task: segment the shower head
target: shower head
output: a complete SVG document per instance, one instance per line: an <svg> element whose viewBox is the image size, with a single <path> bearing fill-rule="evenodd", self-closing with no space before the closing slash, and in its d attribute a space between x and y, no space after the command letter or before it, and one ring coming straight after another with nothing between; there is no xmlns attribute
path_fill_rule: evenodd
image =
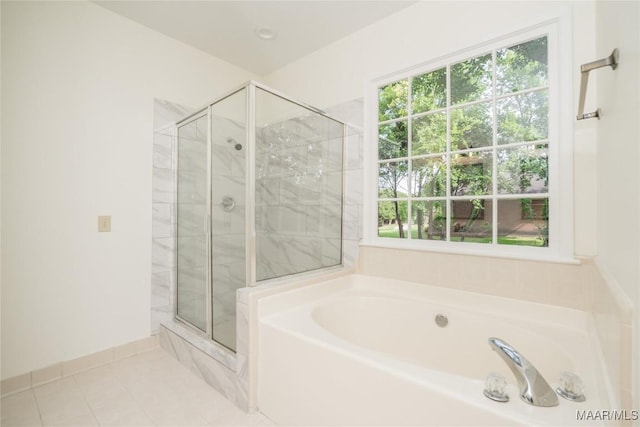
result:
<svg viewBox="0 0 640 427"><path fill-rule="evenodd" d="M242 144L238 143L234 138L228 137L226 141L230 144L234 144L234 148L238 151L242 150L243 147Z"/></svg>

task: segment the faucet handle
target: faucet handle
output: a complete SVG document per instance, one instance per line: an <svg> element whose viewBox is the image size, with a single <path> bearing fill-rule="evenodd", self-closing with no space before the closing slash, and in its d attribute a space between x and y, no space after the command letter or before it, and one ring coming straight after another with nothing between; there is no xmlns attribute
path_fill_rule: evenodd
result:
<svg viewBox="0 0 640 427"><path fill-rule="evenodd" d="M506 387L507 385L505 377L499 374L495 373L490 373L487 377L485 383L485 389L483 392L486 397L492 400L500 402L509 402L509 397L506 391Z"/></svg>
<svg viewBox="0 0 640 427"><path fill-rule="evenodd" d="M571 401L578 402L584 402L585 400L583 384L581 378L577 375L573 373L569 372L562 372L560 377L559 386L556 390L557 394L566 399Z"/></svg>

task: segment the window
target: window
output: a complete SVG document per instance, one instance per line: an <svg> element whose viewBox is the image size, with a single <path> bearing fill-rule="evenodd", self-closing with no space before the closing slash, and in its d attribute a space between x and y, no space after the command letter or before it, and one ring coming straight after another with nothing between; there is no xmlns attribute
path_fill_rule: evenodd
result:
<svg viewBox="0 0 640 427"><path fill-rule="evenodd" d="M538 29L535 35L522 36L474 50L472 54L460 55L376 85L377 114L374 121L378 140L375 167L377 174L377 195L374 199L377 212L377 241L418 241L425 246L436 240L460 247L472 243L502 248L517 246L544 248L554 245L554 225L567 223L554 220L559 185L550 168L557 168L559 152L556 146L559 132L554 127L552 100L557 71L549 60L549 33Z"/></svg>

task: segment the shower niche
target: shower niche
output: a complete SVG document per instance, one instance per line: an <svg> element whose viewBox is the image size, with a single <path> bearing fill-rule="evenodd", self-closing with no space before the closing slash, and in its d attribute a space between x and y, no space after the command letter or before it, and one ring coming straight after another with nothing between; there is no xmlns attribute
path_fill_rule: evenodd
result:
<svg viewBox="0 0 640 427"><path fill-rule="evenodd" d="M175 318L200 336L216 342L234 352L236 348L236 292L239 288L256 285L266 280L336 266L342 263L343 168L345 125L316 109L294 101L256 82L250 82L177 123L176 166L176 285Z"/></svg>

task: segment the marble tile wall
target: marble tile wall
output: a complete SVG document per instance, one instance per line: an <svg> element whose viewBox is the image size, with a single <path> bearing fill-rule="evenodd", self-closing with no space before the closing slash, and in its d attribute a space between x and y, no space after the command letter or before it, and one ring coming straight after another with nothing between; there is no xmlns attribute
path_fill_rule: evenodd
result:
<svg viewBox="0 0 640 427"><path fill-rule="evenodd" d="M152 262L151 285L151 334L158 334L161 322L173 320L174 306L174 298L176 282L176 225L175 220L176 200L175 175L176 165L174 123L193 111L193 109L163 100L155 99L154 104L153 167L152 192Z"/></svg>
<svg viewBox="0 0 640 427"><path fill-rule="evenodd" d="M203 116L180 127L177 132L177 176L176 221L177 280L179 284L177 291L177 312L178 316L203 330L207 330L207 296L208 292L207 271L208 262L207 253L208 231L206 227L208 180L207 144L208 130L208 118Z"/></svg>
<svg viewBox="0 0 640 427"><path fill-rule="evenodd" d="M256 226L258 251L257 278L261 280L340 264L340 252L344 248L344 265L353 266L357 256L357 244L361 237L362 175L362 133L358 126L348 126L345 133L341 125L316 113L308 112L294 118L265 126L256 133ZM357 101L336 108L338 120L348 113L357 118L362 112L362 102ZM344 202L344 219L340 222L343 206Z"/></svg>
<svg viewBox="0 0 640 427"><path fill-rule="evenodd" d="M363 187L364 183L363 172L363 146L364 142L363 133L364 107L363 99L357 99L325 109L328 114L346 123L345 142L344 175L345 184L344 193L344 214L342 228L343 260L344 266L350 268L357 265L359 256L359 244L363 235L362 219L363 209Z"/></svg>
<svg viewBox="0 0 640 427"><path fill-rule="evenodd" d="M183 326L174 322L166 322L161 326L159 334L159 342L161 347L196 375L222 394L239 408L247 412L251 410L248 399L248 382L245 378L247 355L232 355L210 341L199 337L193 334Z"/></svg>

